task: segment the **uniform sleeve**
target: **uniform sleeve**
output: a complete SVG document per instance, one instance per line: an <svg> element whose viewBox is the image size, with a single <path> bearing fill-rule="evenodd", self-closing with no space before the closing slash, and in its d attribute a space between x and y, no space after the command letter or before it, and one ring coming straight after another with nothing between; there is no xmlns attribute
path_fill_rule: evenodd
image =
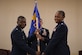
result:
<svg viewBox="0 0 82 55"><path fill-rule="evenodd" d="M60 42L63 37L63 36L66 32L65 31L65 27L66 26L62 25L56 29L55 33L51 39L47 47L44 52L46 53L44 54L49 54L47 53L51 51L51 49L55 48L56 45Z"/></svg>
<svg viewBox="0 0 82 55"><path fill-rule="evenodd" d="M22 32L17 31L13 33L15 34L11 35L13 36L13 41L15 42L16 46L22 50L31 54L31 55L35 55L35 51L28 46L23 38L22 34L20 33Z"/></svg>
<svg viewBox="0 0 82 55"><path fill-rule="evenodd" d="M28 39L27 37L28 42L31 42L35 40L36 39L36 35L33 33L32 35L28 35Z"/></svg>

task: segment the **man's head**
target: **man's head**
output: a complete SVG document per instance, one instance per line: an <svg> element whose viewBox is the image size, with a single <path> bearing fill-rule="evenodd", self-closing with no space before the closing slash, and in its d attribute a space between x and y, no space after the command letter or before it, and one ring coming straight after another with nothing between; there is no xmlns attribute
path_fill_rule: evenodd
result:
<svg viewBox="0 0 82 55"><path fill-rule="evenodd" d="M63 19L64 21L65 16L65 12L63 11L57 11L55 15L55 18L54 19L56 23L58 23L62 21Z"/></svg>
<svg viewBox="0 0 82 55"><path fill-rule="evenodd" d="M23 16L19 16L17 20L17 23L19 27L23 29L26 25L26 18Z"/></svg>

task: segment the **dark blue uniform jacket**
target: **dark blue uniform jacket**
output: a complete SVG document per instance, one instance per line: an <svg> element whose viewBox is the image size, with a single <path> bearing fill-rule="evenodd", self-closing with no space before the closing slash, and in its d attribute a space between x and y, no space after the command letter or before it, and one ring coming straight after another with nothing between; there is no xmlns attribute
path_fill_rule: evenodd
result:
<svg viewBox="0 0 82 55"><path fill-rule="evenodd" d="M11 55L27 55L27 53L30 53L31 55L35 55L35 51L28 46L26 36L24 32L24 30L23 32L21 28L17 26L12 32L11 35L12 46Z"/></svg>
<svg viewBox="0 0 82 55"><path fill-rule="evenodd" d="M68 29L65 23L63 22L62 22L58 23L58 24L55 28L52 34L51 39L45 51L43 52L47 55L70 55L70 51L67 43L67 37Z"/></svg>

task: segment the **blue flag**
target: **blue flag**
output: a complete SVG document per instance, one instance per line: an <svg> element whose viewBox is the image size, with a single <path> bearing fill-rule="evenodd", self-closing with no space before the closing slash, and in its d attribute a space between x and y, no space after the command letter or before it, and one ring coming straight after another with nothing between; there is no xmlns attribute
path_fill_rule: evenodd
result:
<svg viewBox="0 0 82 55"><path fill-rule="evenodd" d="M34 12L33 10L33 15L30 28L29 33L30 37L35 31L36 29L35 25L36 27L36 21L39 21L38 22L38 27L39 29L41 25L40 24L40 17L39 12L37 7L37 3L35 3ZM36 19L37 19L38 20L36 20Z"/></svg>

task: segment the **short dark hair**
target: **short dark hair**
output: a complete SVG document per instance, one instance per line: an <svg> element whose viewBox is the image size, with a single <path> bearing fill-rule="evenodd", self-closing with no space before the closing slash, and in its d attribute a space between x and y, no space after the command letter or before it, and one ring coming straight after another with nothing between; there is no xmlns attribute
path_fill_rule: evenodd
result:
<svg viewBox="0 0 82 55"><path fill-rule="evenodd" d="M61 10L57 11L63 16L64 19L65 17L65 12Z"/></svg>
<svg viewBox="0 0 82 55"><path fill-rule="evenodd" d="M19 16L17 20L19 21L21 19L25 19L25 17L23 16Z"/></svg>

